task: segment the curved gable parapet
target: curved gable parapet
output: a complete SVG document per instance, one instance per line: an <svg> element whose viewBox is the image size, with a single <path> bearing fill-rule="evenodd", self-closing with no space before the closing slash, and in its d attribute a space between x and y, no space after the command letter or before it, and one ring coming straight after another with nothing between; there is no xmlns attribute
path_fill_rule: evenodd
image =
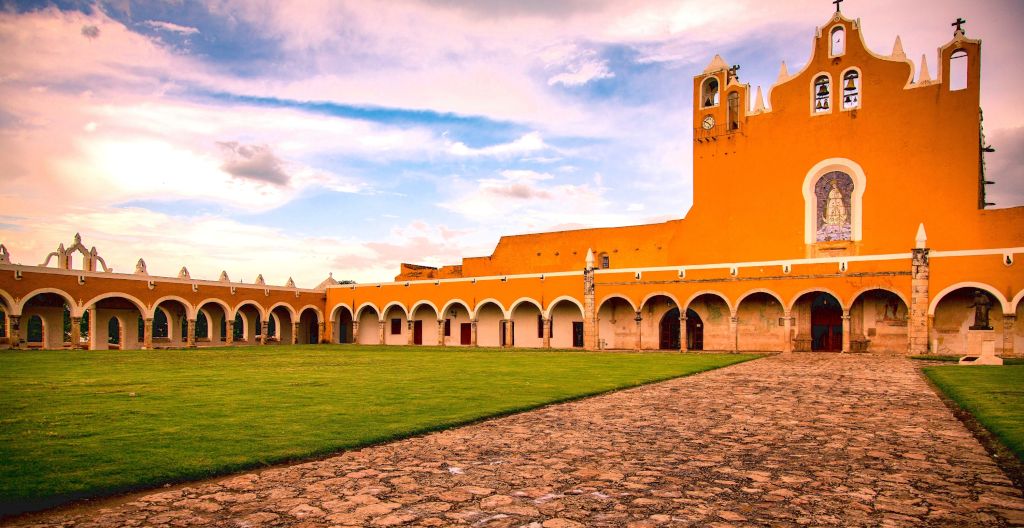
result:
<svg viewBox="0 0 1024 528"><path fill-rule="evenodd" d="M840 79L843 72L854 66L872 78L872 90L886 89L895 90L911 87L914 77L914 64L902 54L882 55L873 52L865 43L859 19L850 19L836 12L823 26L817 28L812 40L811 53L807 62L799 72L790 75L784 65L777 81L768 91L768 104L773 112L792 110L803 112L807 106L806 94L815 77L823 72L829 74L832 79ZM845 35L845 44L842 54L832 55L830 36L835 28L842 28Z"/></svg>

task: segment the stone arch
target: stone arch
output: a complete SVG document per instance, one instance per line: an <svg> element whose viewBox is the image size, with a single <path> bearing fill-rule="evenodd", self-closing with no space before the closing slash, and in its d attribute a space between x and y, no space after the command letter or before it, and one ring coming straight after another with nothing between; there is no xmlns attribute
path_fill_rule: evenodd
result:
<svg viewBox="0 0 1024 528"><path fill-rule="evenodd" d="M197 313L201 311L206 314L208 329L208 335L203 338L199 338L197 330L197 342L203 342L212 345L217 345L226 341L227 329L227 321L229 316L232 312L230 305L218 298L207 298L196 304ZM221 311L219 315L206 306L211 305L219 307ZM198 323L198 314L196 318Z"/></svg>
<svg viewBox="0 0 1024 528"><path fill-rule="evenodd" d="M863 237L863 197L866 186L866 178L863 168L855 161L845 158L829 158L816 163L806 174L801 188L804 200L805 210L805 217L804 233L805 244L815 244L817 236L816 216L817 200L814 191L815 185L820 178L831 172L841 172L846 174L853 180L853 188L850 198L850 211L851 241L860 241Z"/></svg>
<svg viewBox="0 0 1024 528"><path fill-rule="evenodd" d="M356 320L360 320L362 318L363 312L366 308L370 308L376 313L378 317L378 321L380 321L381 315L381 311L374 303L370 302L364 302L355 310L354 317Z"/></svg>
<svg viewBox="0 0 1024 528"><path fill-rule="evenodd" d="M438 309L436 305L432 302L428 300L420 300L413 304L409 312L411 314L415 314L417 310L423 306L428 306L432 308L436 314L440 317L441 312Z"/></svg>
<svg viewBox="0 0 1024 528"><path fill-rule="evenodd" d="M190 320L195 318L195 307L189 302L180 296L170 295L161 297L152 303L151 315L155 313L155 309L162 303L166 301L175 301L181 304L185 310L185 316Z"/></svg>
<svg viewBox="0 0 1024 528"><path fill-rule="evenodd" d="M339 314L341 309L347 310L350 315L354 316L355 313L347 303L341 302L336 304L331 308L330 313L330 318L332 321L336 319Z"/></svg>
<svg viewBox="0 0 1024 528"><path fill-rule="evenodd" d="M527 348L542 348L544 341L544 313L541 303L529 297L522 297L510 304L508 319L512 325L512 346Z"/></svg>
<svg viewBox="0 0 1024 528"><path fill-rule="evenodd" d="M138 320L148 317L149 310L144 302L132 295L122 292L108 292L96 296L88 300L84 305L90 312L90 348L103 350L108 348L110 321L115 318L119 320L120 339L119 348L123 350L140 348L143 343L138 334ZM119 301L126 303L120 305Z"/></svg>
<svg viewBox="0 0 1024 528"><path fill-rule="evenodd" d="M942 298L954 291L963 288L973 288L983 290L990 294L1000 303L1003 313L1010 313L1010 304L999 290L985 283L968 281L953 284L943 289L933 297L929 306L928 316L935 316L935 310Z"/></svg>
<svg viewBox="0 0 1024 528"><path fill-rule="evenodd" d="M827 293L836 299L844 310L848 309L848 305L844 303L843 298L834 291L828 288L822 287L814 287L802 290L796 293L792 298L788 306L788 310L792 311L797 301L802 297L810 293Z"/></svg>
<svg viewBox="0 0 1024 528"><path fill-rule="evenodd" d="M716 290L701 290L688 297L685 303L685 307L689 309L694 300L704 295L709 295L717 297L725 303L729 310L730 314L735 313L735 308L726 295Z"/></svg>
<svg viewBox="0 0 1024 528"><path fill-rule="evenodd" d="M545 317L549 319L551 327L550 334L550 340L552 348L581 348L583 344L583 337L582 328L584 316L584 307L582 303L572 296L560 296L549 303Z"/></svg>
<svg viewBox="0 0 1024 528"><path fill-rule="evenodd" d="M637 307L629 297L623 294L615 293L606 296L602 298L600 302L597 303L598 311L603 304L611 299L617 298L622 300L626 302L632 308L634 312L638 309Z"/></svg>
<svg viewBox="0 0 1024 528"><path fill-rule="evenodd" d="M443 314L448 313L450 309L456 305L461 305L465 309L467 313L472 314L473 312L470 308L468 303L467 303L461 299L457 298L448 301L444 304L442 309L439 313Z"/></svg>
<svg viewBox="0 0 1024 528"><path fill-rule="evenodd" d="M14 298L7 292L1 289L0 290L0 297L3 301L4 305L11 313L7 314L16 316L20 315L20 312L16 314L12 312L17 309L18 303L15 303Z"/></svg>
<svg viewBox="0 0 1024 528"><path fill-rule="evenodd" d="M480 308L487 304L492 304L498 307L504 317L508 318L509 312L505 308L501 302L493 298L487 298L477 302L472 312L473 319L476 319L479 312Z"/></svg>
<svg viewBox="0 0 1024 528"><path fill-rule="evenodd" d="M272 340L284 344L291 344L294 339L293 326L298 320L298 315L294 309L290 304L283 302L278 302L271 306L267 311L267 322L268 332L267 339ZM283 319L287 316L287 320Z"/></svg>
<svg viewBox="0 0 1024 528"><path fill-rule="evenodd" d="M355 342L354 329L354 313L348 305L344 302L335 304L330 311L331 333L331 342L336 343L351 343Z"/></svg>
<svg viewBox="0 0 1024 528"><path fill-rule="evenodd" d="M297 311L296 319L295 320L297 332L293 339L298 344L320 344L322 334L321 329L324 325L323 315L320 309L312 305L305 305Z"/></svg>
<svg viewBox="0 0 1024 528"><path fill-rule="evenodd" d="M251 306L255 308L259 315L261 320L265 320L267 316L267 310L261 305L255 301L251 300L244 300L235 305L232 311L232 316L237 314L239 310L246 306Z"/></svg>
<svg viewBox="0 0 1024 528"><path fill-rule="evenodd" d="M63 298L68 304L72 317L81 317L83 311L69 294L62 290L57 288L38 288L23 296L17 306L12 308L12 312L17 311L11 315L18 316L22 315L25 307L30 300L37 295L49 293L55 294Z"/></svg>
<svg viewBox="0 0 1024 528"><path fill-rule="evenodd" d="M383 344L380 340L380 330L383 319L381 313L376 305L370 302L366 302L359 306L354 317L354 321L359 323L358 332L354 332L354 342L360 344Z"/></svg>
<svg viewBox="0 0 1024 528"><path fill-rule="evenodd" d="M1016 313L1017 309L1020 307L1022 302L1024 302L1024 290L1020 290L1011 302L1009 311L1012 313ZM1024 324L1024 322L1021 323Z"/></svg>
<svg viewBox="0 0 1024 528"><path fill-rule="evenodd" d="M386 304L381 310L380 314L382 318L387 316L387 315L391 309L397 307L402 310L402 314L407 320L409 316L409 312L404 304L398 301L393 301Z"/></svg>
<svg viewBox="0 0 1024 528"><path fill-rule="evenodd" d="M1013 337L1007 338L1004 316L1017 314L1008 311L1010 305L997 289L983 283L967 282L949 286L936 295L929 309L929 338L932 354L961 356L979 354L984 341L992 341L997 355L1007 352L1006 347L1013 346ZM976 291L983 291L989 298L988 329L977 329L977 311L974 305Z"/></svg>
<svg viewBox="0 0 1024 528"><path fill-rule="evenodd" d="M862 289L852 296L849 309L849 347L851 352L865 352L899 354L906 353L909 341L909 305L903 295L899 292L887 287L870 287Z"/></svg>
<svg viewBox="0 0 1024 528"><path fill-rule="evenodd" d="M436 345L439 343L438 322L441 318L441 314L439 313L435 304L426 300L422 300L414 304L410 312L409 320L411 321L412 329L411 343L415 345ZM433 317L427 314L428 308L433 313Z"/></svg>
<svg viewBox="0 0 1024 528"><path fill-rule="evenodd" d="M894 295L900 299L908 308L910 304L908 299L905 294L897 289L887 286L877 285L875 286L869 286L860 289L850 296L850 308L862 294L876 290L883 291Z"/></svg>
<svg viewBox="0 0 1024 528"><path fill-rule="evenodd" d="M236 305L230 315L229 321L234 321L235 326L240 318L242 324L240 329L236 328L235 333L240 335L241 342L253 344L257 343L256 336L262 336L262 323L268 321L268 314L265 308L254 300L243 300ZM246 309L250 309L256 313L252 314L244 313Z"/></svg>
<svg viewBox="0 0 1024 528"><path fill-rule="evenodd" d="M472 312L469 307L468 303L460 299L453 299L444 304L439 316L444 322L443 333L441 344L444 346L467 346L472 345Z"/></svg>
<svg viewBox="0 0 1024 528"><path fill-rule="evenodd" d="M737 301L735 314L736 322L736 350L741 351L758 351L781 352L785 350L787 337L785 330L785 324L780 320L786 316L785 305L779 296L773 291L766 289L755 289L744 293Z"/></svg>
<svg viewBox="0 0 1024 528"><path fill-rule="evenodd" d="M323 312L320 308L312 304L308 304L303 306L299 309L295 311L297 317L301 317L302 313L308 310L312 310L316 315L318 323L324 322Z"/></svg>
<svg viewBox="0 0 1024 528"><path fill-rule="evenodd" d="M640 348L653 350L660 349L672 349L679 350L679 306L678 297L668 292L661 291L648 294L641 302L639 310L641 314L640 335L641 339ZM666 319L667 314L674 311L675 315Z"/></svg>
<svg viewBox="0 0 1024 528"><path fill-rule="evenodd" d="M297 319L298 315L298 312L293 306L286 302L278 302L268 308L267 313L270 314L276 309L280 307L284 307L293 321Z"/></svg>

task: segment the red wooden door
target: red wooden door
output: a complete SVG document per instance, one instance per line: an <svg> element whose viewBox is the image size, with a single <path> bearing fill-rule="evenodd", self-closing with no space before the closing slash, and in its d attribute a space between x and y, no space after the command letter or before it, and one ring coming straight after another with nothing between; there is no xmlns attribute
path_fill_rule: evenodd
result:
<svg viewBox="0 0 1024 528"><path fill-rule="evenodd" d="M472 345L472 327L471 323L461 323L460 328L460 345Z"/></svg>
<svg viewBox="0 0 1024 528"><path fill-rule="evenodd" d="M414 323L414 345L422 345L423 339L423 329L421 320L416 320Z"/></svg>

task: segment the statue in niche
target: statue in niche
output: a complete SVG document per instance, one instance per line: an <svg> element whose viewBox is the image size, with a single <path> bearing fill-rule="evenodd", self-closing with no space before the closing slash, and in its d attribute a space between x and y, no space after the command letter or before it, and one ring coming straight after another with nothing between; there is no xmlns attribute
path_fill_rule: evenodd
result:
<svg viewBox="0 0 1024 528"><path fill-rule="evenodd" d="M974 324L969 328L972 330L992 330L989 319L989 313L991 302L987 294L980 290L976 290L974 296L973 303L969 306L975 309L975 319Z"/></svg>
<svg viewBox="0 0 1024 528"><path fill-rule="evenodd" d="M852 220L851 201L853 186L852 178L847 174L839 171L834 171L826 174L819 179L815 186L815 195L817 203L817 231L816 242L822 242L844 240L852 240L852 235L851 218Z"/></svg>

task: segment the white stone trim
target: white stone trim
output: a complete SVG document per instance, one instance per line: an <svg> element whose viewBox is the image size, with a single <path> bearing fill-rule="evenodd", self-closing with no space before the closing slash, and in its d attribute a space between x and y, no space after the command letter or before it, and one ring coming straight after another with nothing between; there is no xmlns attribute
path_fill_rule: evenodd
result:
<svg viewBox="0 0 1024 528"><path fill-rule="evenodd" d="M444 304L441 312L440 312L442 319L447 312L456 304L460 304L464 308L471 319L473 312L468 303L463 300L459 298L455 298L449 300Z"/></svg>
<svg viewBox="0 0 1024 528"><path fill-rule="evenodd" d="M1004 314L1009 313L1010 309L1010 304L997 288L985 283L969 281L967 282L961 282L953 284L945 288L932 297L928 311L928 316L934 316L937 305L945 296L951 292L961 288L972 288L985 290L999 301Z"/></svg>
<svg viewBox="0 0 1024 528"><path fill-rule="evenodd" d="M82 307L83 311L94 305L95 303L105 299L121 297L135 304L141 317L146 318L148 308L146 304L139 299L129 294L121 292L110 292L98 295L85 302Z"/></svg>
<svg viewBox="0 0 1024 528"><path fill-rule="evenodd" d="M68 305L71 317L82 317L82 309L69 293L57 288L39 288L28 293L21 298L16 307L12 307L12 312L16 310L17 314L10 314L16 316L21 316L26 304L33 297L40 294L49 293L54 293L59 295L64 298Z"/></svg>
<svg viewBox="0 0 1024 528"><path fill-rule="evenodd" d="M570 295L564 295L556 298L549 302L546 311L543 311L545 318L551 319L552 310L557 304L563 301L568 301L579 308L581 315L585 314L585 308L582 302Z"/></svg>
<svg viewBox="0 0 1024 528"><path fill-rule="evenodd" d="M826 293L834 297L839 302L840 306L844 311L848 311L850 309L849 305L845 303L844 299L833 290L823 287L814 287L805 289L798 292L793 296L789 304L785 307L787 311L791 312L801 297L809 293Z"/></svg>
<svg viewBox="0 0 1024 528"><path fill-rule="evenodd" d="M650 293L643 298L639 304L639 309L642 310L649 300L657 296L662 296L667 297L673 301L678 308L680 304L678 298L674 295L668 292L664 291L659 291Z"/></svg>
<svg viewBox="0 0 1024 528"><path fill-rule="evenodd" d="M36 273L91 277L98 278L147 282L154 281L160 283L169 283L217 287L229 287L265 290L310 293L323 293L322 290L303 288L291 288L283 286L263 285L235 282L223 282L211 280L189 279L182 279L175 277L166 277L150 275L141 275L107 272L73 270L16 264L0 264L0 270L9 270Z"/></svg>
<svg viewBox="0 0 1024 528"><path fill-rule="evenodd" d="M396 306L402 309L406 318L407 322L410 318L410 314L408 310L404 304L399 301L391 301L382 307L381 311L379 313L379 317L381 321L388 321L385 319L387 315L391 308Z"/></svg>
<svg viewBox="0 0 1024 528"><path fill-rule="evenodd" d="M997 255L1001 257L1007 254L1024 254L1024 247L1014 247L1010 248L1005 248L983 249L969 250L929 251L929 258L955 257L974 256Z"/></svg>
<svg viewBox="0 0 1024 528"><path fill-rule="evenodd" d="M856 66L852 66L843 70L840 74L840 90L839 99L840 104L839 108L841 112L849 112L861 109L863 108L863 95L865 82L864 81L864 74L860 67ZM846 89L843 84L845 81L845 76L851 71L857 71L859 81L857 97L858 95L858 102L857 106L848 109L844 107L844 102L842 99L842 91Z"/></svg>
<svg viewBox="0 0 1024 528"><path fill-rule="evenodd" d="M690 305L699 297L703 295L712 295L717 297L724 302L729 310L731 315L735 315L736 311L729 298L721 292L716 290L701 290L691 295L687 300L683 309L685 316L685 310L689 310Z"/></svg>
<svg viewBox="0 0 1024 528"><path fill-rule="evenodd" d="M424 299L414 303L410 309L410 318L414 317L417 310L422 306L428 306L432 308L435 314L435 319L439 317L441 313L433 302Z"/></svg>
<svg viewBox="0 0 1024 528"><path fill-rule="evenodd" d="M534 305L543 316L544 310L542 304L538 301L532 298L523 296L517 299L511 303L508 311L510 318L514 313L515 309L519 307L522 303L529 303Z"/></svg>
<svg viewBox="0 0 1024 528"><path fill-rule="evenodd" d="M492 298L488 298L480 300L476 303L471 313L471 319L475 321L477 318L480 308L485 304L491 303L496 305L499 309L503 315L503 318L507 319L510 317L510 313L507 311L502 303L496 299Z"/></svg>
<svg viewBox="0 0 1024 528"><path fill-rule="evenodd" d="M339 314L339 309L344 308L348 311L353 321L355 321L354 312L348 304L344 302L339 302L334 305L331 309L331 320L332 322L336 320Z"/></svg>
<svg viewBox="0 0 1024 528"><path fill-rule="evenodd" d="M297 312L289 303L283 302L278 302L271 306L267 309L267 313L272 314L274 310L278 307L285 307L289 315L291 321L294 322L297 320Z"/></svg>
<svg viewBox="0 0 1024 528"><path fill-rule="evenodd" d="M353 320L357 321L361 320L363 310L368 307L372 308L377 315L378 323L382 320L381 310L375 303L367 301L360 304L353 314Z"/></svg>
<svg viewBox="0 0 1024 528"><path fill-rule="evenodd" d="M1021 304L1024 300L1024 289L1016 294L1011 303L1010 308L1010 312L1015 315L1017 310ZM1024 324L1023 320L1020 324Z"/></svg>
<svg viewBox="0 0 1024 528"><path fill-rule="evenodd" d="M326 322L322 311L320 308L312 304L308 304L303 306L295 311L296 315L293 321L297 323L301 318L303 312L308 309L312 309L316 315L318 323L322 323Z"/></svg>
<svg viewBox="0 0 1024 528"><path fill-rule="evenodd" d="M816 202L813 189L819 178L828 172L840 171L849 175L853 181L854 187L851 197L851 237L854 242L862 240L863 195L866 187L866 176L861 166L857 163L846 158L828 158L817 163L806 173L803 183L802 190L805 208L804 220L805 244L811 245L816 243ZM853 260L853 258L842 257L835 260Z"/></svg>
<svg viewBox="0 0 1024 528"><path fill-rule="evenodd" d="M615 293L611 293L602 298L601 301L595 304L595 314L599 313L605 302L609 301L610 299L617 298L621 299L627 302L632 308L634 312L638 311L638 307L634 304L632 300L628 298L625 294Z"/></svg>
<svg viewBox="0 0 1024 528"><path fill-rule="evenodd" d="M267 310L260 304L253 300L241 300L234 308L229 316L229 321L233 321L239 314L241 308L247 305L255 306L260 316L260 321L267 321ZM247 324L244 316L242 319L244 324Z"/></svg>

